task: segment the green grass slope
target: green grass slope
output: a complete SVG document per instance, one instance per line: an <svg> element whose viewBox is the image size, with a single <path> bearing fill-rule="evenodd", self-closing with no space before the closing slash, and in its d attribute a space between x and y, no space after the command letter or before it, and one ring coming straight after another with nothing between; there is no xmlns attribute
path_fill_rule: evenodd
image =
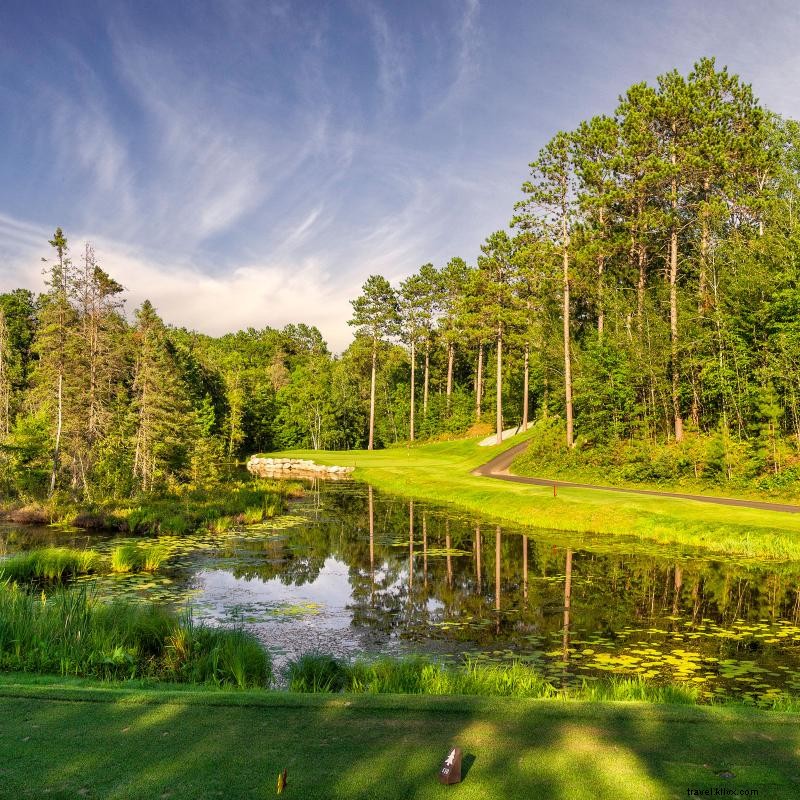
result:
<svg viewBox="0 0 800 800"><path fill-rule="evenodd" d="M264 798L274 796L278 771L288 769L289 784L285 797L400 800L450 797L477 798L584 800L687 797L687 789L756 789L759 797L792 798L800 795L800 716L738 709L667 707L634 703L598 704L469 698L306 696L281 693L111 688L85 682L0 676L0 798L102 798L109 800L144 798ZM437 770L450 745L462 747L468 769L462 785L447 788L436 783Z"/></svg>
<svg viewBox="0 0 800 800"><path fill-rule="evenodd" d="M800 514L724 506L680 499L561 487L554 498L552 488L512 483L469 474L473 469L522 440L520 435L498 446L478 447L477 438L374 451L293 451L274 455L316 459L318 463L357 467L354 475L385 491L454 506L516 524L557 530L626 535L656 541L704 548L719 553L757 559L800 560Z"/></svg>

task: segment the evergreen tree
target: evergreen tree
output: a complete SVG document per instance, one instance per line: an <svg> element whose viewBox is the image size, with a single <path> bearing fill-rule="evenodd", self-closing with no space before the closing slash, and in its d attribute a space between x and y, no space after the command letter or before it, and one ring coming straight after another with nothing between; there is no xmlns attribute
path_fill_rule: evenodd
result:
<svg viewBox="0 0 800 800"><path fill-rule="evenodd" d="M372 450L374 446L377 359L380 344L397 333L399 322L398 302L396 293L387 280L383 276L373 275L363 284L361 296L352 301L353 315L348 324L355 326L359 334L368 338L372 343L370 389L368 449Z"/></svg>

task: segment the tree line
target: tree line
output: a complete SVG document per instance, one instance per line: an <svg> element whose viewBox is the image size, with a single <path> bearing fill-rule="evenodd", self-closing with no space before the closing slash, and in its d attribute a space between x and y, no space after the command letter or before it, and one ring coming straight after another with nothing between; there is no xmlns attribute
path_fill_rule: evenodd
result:
<svg viewBox="0 0 800 800"><path fill-rule="evenodd" d="M317 328L304 324L235 332L216 338L166 325L148 301L126 318L123 287L103 269L89 243L74 256L61 229L55 231L45 269L45 290L38 296L21 289L0 295L0 478L6 491L30 496L65 491L91 498L215 481L224 461L275 448L372 448L446 435L495 430L540 419L552 420L567 451L576 452L631 441L682 446L711 436L728 456L744 451L772 475L792 468L800 451L800 339L796 210L800 172L798 125L763 108L746 82L704 58L686 76L674 71L628 88L615 109L557 134L537 153L506 228L487 236L473 265L459 256L440 266L425 264L395 287L383 275L370 276L352 305L353 342L339 357L331 354Z"/></svg>
<svg viewBox="0 0 800 800"><path fill-rule="evenodd" d="M565 448L629 439L683 443L687 435L713 432L736 442L757 442L765 466L776 473L800 448L800 411L797 401L800 353L797 331L798 273L797 268L798 124L769 112L757 101L750 86L711 59L701 59L686 76L674 71L628 88L613 112L584 121L573 131L557 133L536 155L507 229L488 235L473 268L456 258L439 272L427 264L393 290L381 276L371 276L353 307L357 332L377 345L394 337L406 345L412 366L422 351L426 366L433 343L447 351L447 391L450 395L454 352L469 360L476 415L481 416L489 350L493 350L494 426L499 436L510 403L509 420L526 424L532 414L561 418ZM414 405L411 401L409 438L414 439ZM409 390L415 396L413 365Z"/></svg>

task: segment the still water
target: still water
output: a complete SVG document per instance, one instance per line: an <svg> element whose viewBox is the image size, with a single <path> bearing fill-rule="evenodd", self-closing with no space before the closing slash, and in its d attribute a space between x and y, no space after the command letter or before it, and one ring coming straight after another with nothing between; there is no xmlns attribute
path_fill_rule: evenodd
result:
<svg viewBox="0 0 800 800"><path fill-rule="evenodd" d="M520 528L382 494L361 482L310 483L305 497L292 503L288 514L273 521L223 533L159 538L172 551L168 564L155 574L109 575L85 579L100 597L139 598L190 609L197 620L246 626L273 652L277 667L306 650L322 650L342 656L422 653L453 660L466 656L493 661L518 660L532 664L559 686L612 674L687 681L707 695L733 695L752 702L766 702L780 693L800 691L800 563L761 563L710 559L701 552L646 543L633 539ZM131 537L14 526L0 527L0 548L7 553L44 545L90 547L105 553Z"/></svg>

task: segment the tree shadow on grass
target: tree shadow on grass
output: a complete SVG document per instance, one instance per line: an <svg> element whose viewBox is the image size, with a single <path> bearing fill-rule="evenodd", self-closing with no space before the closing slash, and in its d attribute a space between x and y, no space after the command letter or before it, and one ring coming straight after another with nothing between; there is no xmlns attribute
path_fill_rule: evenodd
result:
<svg viewBox="0 0 800 800"><path fill-rule="evenodd" d="M711 709L654 707L641 704L596 705L510 700L484 702L413 697L331 697L297 698L291 695L224 692L169 698L145 692L106 696L99 692L62 693L60 700L41 691L40 696L0 697L0 797L99 797L121 800L132 798L272 797L278 773L287 768L289 781L286 797L371 799L439 798L457 792L459 800L485 797L565 800L686 796L687 788L757 788L761 797L789 797L796 793L800 776L798 718ZM463 748L462 785L445 788L436 780L442 759L452 744ZM735 775L729 780L717 775L726 768Z"/></svg>

